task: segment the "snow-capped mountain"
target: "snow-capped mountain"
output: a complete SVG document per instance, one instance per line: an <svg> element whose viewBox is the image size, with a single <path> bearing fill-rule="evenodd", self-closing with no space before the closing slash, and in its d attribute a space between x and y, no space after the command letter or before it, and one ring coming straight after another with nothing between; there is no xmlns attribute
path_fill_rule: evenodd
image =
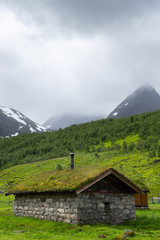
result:
<svg viewBox="0 0 160 240"><path fill-rule="evenodd" d="M131 94L120 104L109 114L107 118L122 118L135 115L138 114L155 111L160 109L160 96L153 87L149 85L145 85L137 89Z"/></svg>
<svg viewBox="0 0 160 240"><path fill-rule="evenodd" d="M47 130L46 128L32 121L24 115L18 111L13 109L1 106L0 107L0 137L5 137L16 136L19 134L29 133L36 132L43 132Z"/></svg>
<svg viewBox="0 0 160 240"><path fill-rule="evenodd" d="M58 117L53 117L51 118L42 125L48 129L54 130L58 130L58 129L62 128L62 129L74 124L77 124L84 123L88 122L105 118L104 116L92 116L94 115L89 116L77 115L72 114L68 114Z"/></svg>

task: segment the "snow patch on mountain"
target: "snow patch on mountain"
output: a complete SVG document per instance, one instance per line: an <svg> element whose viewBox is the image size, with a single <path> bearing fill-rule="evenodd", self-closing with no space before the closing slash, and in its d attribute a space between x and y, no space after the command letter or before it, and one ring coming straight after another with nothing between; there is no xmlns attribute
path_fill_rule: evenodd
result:
<svg viewBox="0 0 160 240"><path fill-rule="evenodd" d="M118 112L114 112L116 113L113 113L113 117L114 116L118 115Z"/></svg>
<svg viewBox="0 0 160 240"><path fill-rule="evenodd" d="M46 131L46 127L44 127L36 123L35 122L37 130L40 131Z"/></svg>
<svg viewBox="0 0 160 240"><path fill-rule="evenodd" d="M23 126L19 126L19 127L18 131L23 128Z"/></svg>
<svg viewBox="0 0 160 240"><path fill-rule="evenodd" d="M11 136L16 136L20 133L14 133L16 134L11 134Z"/></svg>
<svg viewBox="0 0 160 240"><path fill-rule="evenodd" d="M36 132L29 124L29 128L32 133L35 132Z"/></svg>
<svg viewBox="0 0 160 240"><path fill-rule="evenodd" d="M6 107L0 106L0 127L1 125L0 133L0 137L5 137L16 136L19 134L23 134L37 132L46 132L47 130L45 127L38 124L28 118L18 111L17 110Z"/></svg>
<svg viewBox="0 0 160 240"><path fill-rule="evenodd" d="M3 112L5 114L9 117L13 118L17 121L25 125L26 125L26 122L20 118L24 118L23 117L20 113L16 111L16 114L12 109L0 106L0 108Z"/></svg>

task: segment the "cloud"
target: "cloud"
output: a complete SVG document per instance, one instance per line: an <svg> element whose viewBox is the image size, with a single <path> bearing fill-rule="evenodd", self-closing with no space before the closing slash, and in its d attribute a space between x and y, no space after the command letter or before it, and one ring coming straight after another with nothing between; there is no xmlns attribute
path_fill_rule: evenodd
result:
<svg viewBox="0 0 160 240"><path fill-rule="evenodd" d="M0 81L1 85L0 92L0 105L11 107L20 111L32 119L43 124L52 115L57 116L64 113L105 114L106 115L134 90L142 84L149 82L160 92L160 85L159 78L160 72L159 67L160 53L159 55L160 37L159 31L160 13L160 4L158 0L148 1L150 0L133 1L103 0L99 1L87 0L83 1L73 0L36 0L34 1L6 0L0 2Z"/></svg>
<svg viewBox="0 0 160 240"><path fill-rule="evenodd" d="M120 1L116 0L103 0L99 1L93 0L80 0L82 1L74 0L37 0L33 1L31 0L25 1L27 0L7 0L3 1L1 2L8 5L11 9L12 8L21 21L30 22L35 22L38 26L44 27L44 31L51 29L50 35L54 34L56 26L63 31L63 35L78 34L84 34L88 35L95 34L100 31L105 31L109 28L115 25L120 23L125 25L129 21L136 17L142 16L144 14L148 14L152 11L156 11L159 6L159 0L140 0L131 1L125 0ZM30 17L33 20L29 20L29 15Z"/></svg>

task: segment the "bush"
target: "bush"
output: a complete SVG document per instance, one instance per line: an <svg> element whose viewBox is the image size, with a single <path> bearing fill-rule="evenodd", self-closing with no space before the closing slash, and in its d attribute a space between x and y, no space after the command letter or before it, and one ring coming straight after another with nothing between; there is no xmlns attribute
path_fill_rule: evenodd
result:
<svg viewBox="0 0 160 240"><path fill-rule="evenodd" d="M99 155L96 151L95 156L95 157L99 158Z"/></svg>
<svg viewBox="0 0 160 240"><path fill-rule="evenodd" d="M61 164L59 164L56 166L56 170L63 170L63 168Z"/></svg>

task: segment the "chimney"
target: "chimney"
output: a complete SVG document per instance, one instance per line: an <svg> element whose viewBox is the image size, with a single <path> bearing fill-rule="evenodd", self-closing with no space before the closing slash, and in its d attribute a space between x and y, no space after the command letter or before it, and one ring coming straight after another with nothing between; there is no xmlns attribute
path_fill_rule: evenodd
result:
<svg viewBox="0 0 160 240"><path fill-rule="evenodd" d="M71 159L71 170L75 169L74 168L74 153L70 153Z"/></svg>

